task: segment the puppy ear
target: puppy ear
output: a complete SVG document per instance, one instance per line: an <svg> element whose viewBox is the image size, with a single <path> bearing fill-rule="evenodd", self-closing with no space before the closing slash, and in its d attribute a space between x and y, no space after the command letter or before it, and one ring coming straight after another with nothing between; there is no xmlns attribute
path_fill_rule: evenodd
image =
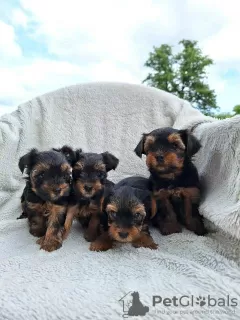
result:
<svg viewBox="0 0 240 320"><path fill-rule="evenodd" d="M187 130L179 130L179 132L186 147L186 150L187 156L191 158L194 155L200 150L201 146L201 144L199 140Z"/></svg>
<svg viewBox="0 0 240 320"><path fill-rule="evenodd" d="M142 154L146 154L144 150L144 145L146 138L147 134L143 134L142 137L142 138L139 142L135 149L134 150L134 151L138 157L142 158Z"/></svg>
<svg viewBox="0 0 240 320"><path fill-rule="evenodd" d="M31 151L20 158L18 165L19 168L22 173L23 173L25 168L27 168L29 173L29 171L30 171L35 162L36 155L38 154L38 150L36 149L31 149Z"/></svg>
<svg viewBox="0 0 240 320"><path fill-rule="evenodd" d="M119 159L117 158L112 154L108 152L104 152L103 154L102 152L103 161L106 166L106 170L107 172L111 170L115 170L119 163Z"/></svg>
<svg viewBox="0 0 240 320"><path fill-rule="evenodd" d="M58 149L53 148L52 150L59 152L61 152L66 158L70 165L72 165L76 160L76 152L70 147L66 145L65 144L62 148Z"/></svg>
<svg viewBox="0 0 240 320"><path fill-rule="evenodd" d="M82 157L83 156L83 152L82 149L77 149L75 152L75 162L79 161Z"/></svg>
<svg viewBox="0 0 240 320"><path fill-rule="evenodd" d="M144 202L145 199L151 195L150 191L137 188L134 188L134 193L137 198L143 202Z"/></svg>

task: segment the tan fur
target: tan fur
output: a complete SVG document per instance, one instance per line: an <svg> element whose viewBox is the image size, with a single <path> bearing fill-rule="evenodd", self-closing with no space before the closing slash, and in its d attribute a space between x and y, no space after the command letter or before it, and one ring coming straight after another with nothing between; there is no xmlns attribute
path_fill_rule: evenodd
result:
<svg viewBox="0 0 240 320"><path fill-rule="evenodd" d="M157 207L156 200L153 196L151 199L151 219L155 216L157 212Z"/></svg>
<svg viewBox="0 0 240 320"><path fill-rule="evenodd" d="M154 153L150 152L149 154L148 152L146 159L146 163L149 169L150 168L156 168L158 164L157 160L156 159L156 153Z"/></svg>
<svg viewBox="0 0 240 320"><path fill-rule="evenodd" d="M94 170L105 171L106 171L106 166L103 162L99 162L94 165Z"/></svg>
<svg viewBox="0 0 240 320"><path fill-rule="evenodd" d="M84 163L82 161L78 161L74 166L74 169L81 170L84 168Z"/></svg>
<svg viewBox="0 0 240 320"><path fill-rule="evenodd" d="M135 205L132 209L132 211L135 215L137 213L143 216L144 216L146 215L145 208L143 204L137 204L139 205Z"/></svg>
<svg viewBox="0 0 240 320"><path fill-rule="evenodd" d="M68 236L70 232L71 228L74 218L78 215L79 209L78 203L77 205L69 206L67 210L66 218L64 226L64 232L63 237L65 240Z"/></svg>
<svg viewBox="0 0 240 320"><path fill-rule="evenodd" d="M55 250L61 247L63 239L63 230L56 230L54 226L54 224L58 222L58 216L64 212L65 211L65 207L61 206L51 203L47 203L48 208L49 212L48 221L48 225L47 230L45 236L41 238L38 242L40 245L42 247L40 248L50 252Z"/></svg>
<svg viewBox="0 0 240 320"><path fill-rule="evenodd" d="M141 232L138 238L134 241L133 242L133 246L137 248L141 247L148 248L153 249L151 250L156 250L158 247L158 245L154 242L152 237L148 234Z"/></svg>
<svg viewBox="0 0 240 320"><path fill-rule="evenodd" d="M109 235L108 232L105 232L99 236L95 241L91 243L90 248L91 251L106 251L112 248L113 246L113 241Z"/></svg>
<svg viewBox="0 0 240 320"><path fill-rule="evenodd" d="M63 171L67 171L71 172L71 166L67 163L63 163L61 166L61 170Z"/></svg>
<svg viewBox="0 0 240 320"><path fill-rule="evenodd" d="M181 138L180 134L176 133L173 133L169 135L168 138L167 138L170 143L176 143L180 149L181 149L185 150L185 146Z"/></svg>
<svg viewBox="0 0 240 320"><path fill-rule="evenodd" d="M117 227L114 223L109 225L109 233L111 237L115 240L119 242L131 242L135 240L139 235L141 231L141 227L139 228L138 228L134 226L131 228L121 228ZM129 234L127 238L122 239L118 234L120 232L128 232Z"/></svg>
<svg viewBox="0 0 240 320"><path fill-rule="evenodd" d="M106 208L106 210L107 212L112 211L117 212L118 210L118 208L116 204L112 203L110 204L108 204Z"/></svg>
<svg viewBox="0 0 240 320"><path fill-rule="evenodd" d="M96 182L89 184L91 183L87 183L92 186L93 189L92 190L90 193L86 192L84 188L85 184L85 183L80 180L77 180L75 184L75 188L84 196L92 197L92 196L103 188L103 187L100 181L98 179Z"/></svg>
<svg viewBox="0 0 240 320"><path fill-rule="evenodd" d="M144 147L144 152L147 153L150 146L150 145L154 143L156 139L154 136L150 135L145 138Z"/></svg>
<svg viewBox="0 0 240 320"><path fill-rule="evenodd" d="M48 170L50 167L50 165L43 163L39 163L35 165L32 171L32 175L34 176L40 172Z"/></svg>

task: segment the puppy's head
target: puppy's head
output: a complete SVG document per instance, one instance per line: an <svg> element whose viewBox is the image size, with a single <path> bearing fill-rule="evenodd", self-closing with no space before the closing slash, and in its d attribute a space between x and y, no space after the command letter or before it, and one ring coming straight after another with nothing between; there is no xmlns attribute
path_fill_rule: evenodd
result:
<svg viewBox="0 0 240 320"><path fill-rule="evenodd" d="M76 195L82 198L91 198L98 194L103 188L106 182L107 174L110 170L115 170L118 164L119 160L115 156L110 153L106 152L100 154L94 153L84 153L78 150L76 152L76 161L73 167L73 185Z"/></svg>
<svg viewBox="0 0 240 320"><path fill-rule="evenodd" d="M109 233L112 238L117 241L122 242L131 242L138 238L142 229L142 225L146 215L145 207L134 192L134 189L128 186L124 186L114 191L108 202L106 206L106 212L108 216Z"/></svg>
<svg viewBox="0 0 240 320"><path fill-rule="evenodd" d="M45 201L56 201L60 198L64 196L68 196L70 191L70 186L72 178L72 169L68 161L63 153L51 150L52 151L40 152L36 149L32 149L31 151L20 158L19 163L19 167L22 173L26 167L27 170L28 178L31 182L32 190L40 197Z"/></svg>
<svg viewBox="0 0 240 320"><path fill-rule="evenodd" d="M144 153L146 156L146 162L148 167L150 171L153 171L163 175L171 173L177 173L181 172L184 164L184 160L191 157L198 152L201 146L199 142L196 137L191 134L186 130L179 130L167 127L155 130L147 134L143 134L143 136L134 151L140 158Z"/></svg>

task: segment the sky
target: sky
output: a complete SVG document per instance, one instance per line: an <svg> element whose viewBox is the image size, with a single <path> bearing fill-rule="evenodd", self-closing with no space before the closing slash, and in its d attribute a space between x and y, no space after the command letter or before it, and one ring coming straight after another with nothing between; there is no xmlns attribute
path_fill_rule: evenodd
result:
<svg viewBox="0 0 240 320"><path fill-rule="evenodd" d="M238 39L240 24L238 5L236 0L230 0L223 2L212 0L86 0L9 0L0 2L0 115L16 109L18 105L44 93L66 86L79 83L98 81L114 81L140 84L150 71L143 66L153 46L159 46L164 43L175 45L182 39L197 40L204 54L208 55L216 62L209 70L209 86L216 91L218 104L222 112L231 111L235 105L240 103L239 89L240 79L240 43Z"/></svg>

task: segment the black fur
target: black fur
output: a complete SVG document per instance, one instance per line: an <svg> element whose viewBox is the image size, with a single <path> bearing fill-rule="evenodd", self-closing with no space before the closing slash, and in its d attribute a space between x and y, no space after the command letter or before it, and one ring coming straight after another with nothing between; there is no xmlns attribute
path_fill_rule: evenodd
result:
<svg viewBox="0 0 240 320"><path fill-rule="evenodd" d="M145 234L144 240L137 246L147 247L155 250L157 246L153 241L150 235L148 225L151 213L151 194L148 188L148 179L141 177L135 176L124 179L117 183L106 198L104 215L102 217L102 223L104 232L109 232L111 239L123 242L134 242L144 234ZM111 227L108 227L113 224L116 231L111 233ZM112 206L118 210L116 211L108 211ZM135 230L139 230L137 234Z"/></svg>
<svg viewBox="0 0 240 320"><path fill-rule="evenodd" d="M155 130L147 134L144 134L134 151L140 158L144 153L147 157L146 160L150 174L149 181L149 190L154 194L160 190L169 190L169 198L165 201L157 199L157 213L152 221L160 230L164 234L170 234L181 230L174 218L174 211L177 216L178 221L186 226L183 197L177 198L174 194L174 190L194 188L200 190L200 184L197 170L192 161L192 157L200 150L201 145L197 138L191 134L186 130L179 130L167 127ZM192 203L192 214L195 226L190 228L197 234L202 235L206 233L206 229L204 228L203 219L198 210L199 203ZM179 135L180 139L175 143L170 140L170 135ZM170 159L175 159L175 161L181 163L181 165L169 163ZM147 137L151 137L149 144L145 145ZM170 205L167 205L168 201L170 201ZM151 160L155 157L156 160ZM169 214L169 207L171 212Z"/></svg>
<svg viewBox="0 0 240 320"><path fill-rule="evenodd" d="M65 157L64 153L53 150L40 152L36 149L33 149L19 159L19 168L23 174L25 168L27 174L25 187L21 199L22 208L23 212L19 218L28 218L29 228L29 232L33 235L39 237L44 237L48 229L51 230L52 237L45 241L43 240L41 244L41 248L50 251L57 249L61 246L61 242L60 231L63 227L68 203L68 198L71 190L72 170L67 158ZM70 152L72 150L68 147Z"/></svg>
<svg viewBox="0 0 240 320"><path fill-rule="evenodd" d="M87 153L77 150L76 153L76 160L73 166L73 186L72 193L70 197L70 204L72 207L77 205L79 210L76 214L76 216L85 230L84 236L87 241L91 241L95 240L100 231L100 218L102 213L102 208L105 202L105 198L109 193L109 191L115 184L107 179L108 173L111 170L115 170L119 162L119 161L115 156L108 152L100 153ZM91 227L93 220L99 221L94 227Z"/></svg>

